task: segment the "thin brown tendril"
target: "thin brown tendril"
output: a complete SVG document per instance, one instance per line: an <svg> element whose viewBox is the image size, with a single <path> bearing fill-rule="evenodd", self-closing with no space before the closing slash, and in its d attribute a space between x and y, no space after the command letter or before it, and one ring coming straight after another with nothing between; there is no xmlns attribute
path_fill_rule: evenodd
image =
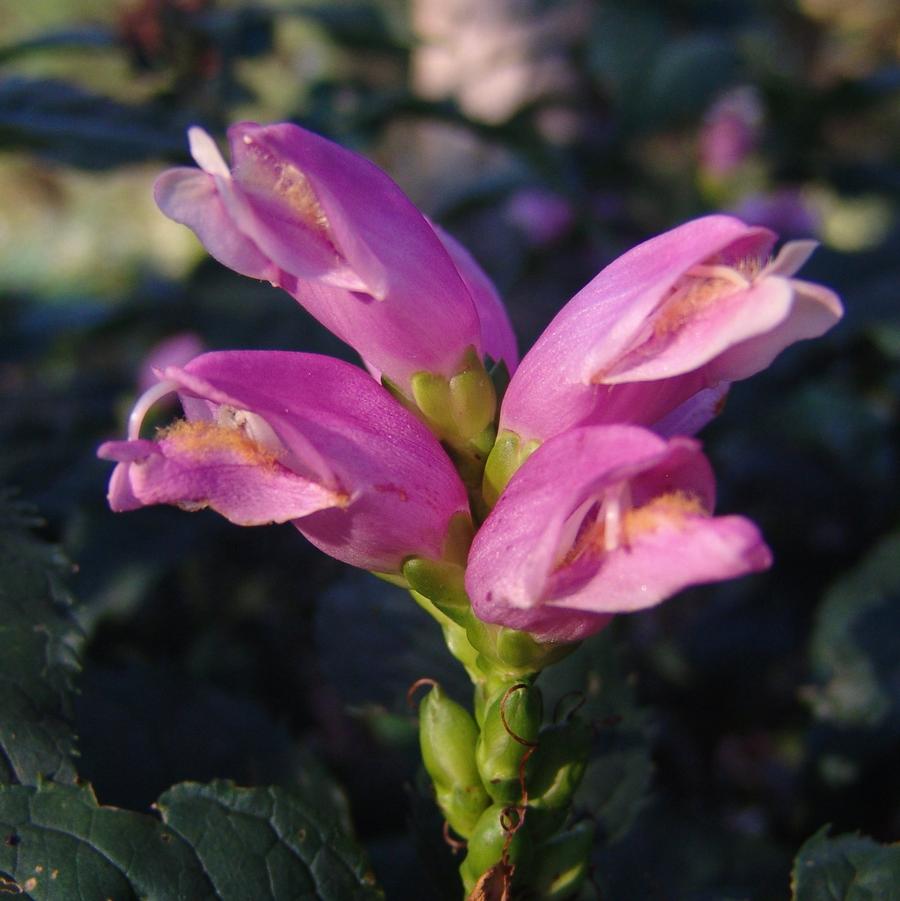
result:
<svg viewBox="0 0 900 901"><path fill-rule="evenodd" d="M435 680L427 677L423 677L415 681L409 688L406 695L406 700L409 707L414 708L415 706L413 698L414 693L423 685L429 685L434 688L439 687L439 683Z"/></svg>
<svg viewBox="0 0 900 901"><path fill-rule="evenodd" d="M519 765L519 777L521 792L520 804L523 808L527 806L529 800L526 782L526 768L528 760L537 749L537 742L525 751Z"/></svg>
<svg viewBox="0 0 900 901"><path fill-rule="evenodd" d="M573 690L563 695L557 702L554 708L553 717L553 723L559 722L559 715L560 709L565 701L572 697L577 697L578 701L573 708L566 713L565 719L570 720L586 702L587 698L584 692L579 690Z"/></svg>
<svg viewBox="0 0 900 901"><path fill-rule="evenodd" d="M524 824L526 812L526 807L515 805L510 805L503 808L500 813L500 824L507 836L507 843L511 838ZM513 820L513 813L515 816Z"/></svg>
<svg viewBox="0 0 900 901"><path fill-rule="evenodd" d="M445 842L451 849L453 854L455 855L467 847L467 842L455 839L450 833L450 826L449 822L445 820L443 826L443 837Z"/></svg>
<svg viewBox="0 0 900 901"><path fill-rule="evenodd" d="M517 742L527 747L532 748L537 747L537 742L525 739L515 733L511 728L508 723L505 710L506 704L511 694L515 691L521 689L527 689L528 685L524 683L516 683L508 688L501 699L499 710L502 723L506 732Z"/></svg>

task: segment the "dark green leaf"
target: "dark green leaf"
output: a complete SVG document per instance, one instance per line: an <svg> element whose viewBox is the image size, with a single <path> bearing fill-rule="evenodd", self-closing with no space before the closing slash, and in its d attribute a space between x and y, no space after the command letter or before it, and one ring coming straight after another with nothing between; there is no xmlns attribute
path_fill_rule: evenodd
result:
<svg viewBox="0 0 900 901"><path fill-rule="evenodd" d="M843 835L829 840L827 825L803 844L795 860L792 875L792 901L883 901L897 897L900 890L900 845L884 846L860 835Z"/></svg>
<svg viewBox="0 0 900 901"><path fill-rule="evenodd" d="M90 901L147 898L156 901L198 901L322 899L337 901L380 898L360 851L341 829L341 811L311 808L306 792L298 788L238 788L228 782L205 785L185 783L168 790L157 803L164 822L152 816L98 805L91 788L46 783L38 787L8 786L0 788L0 890L22 891L38 901Z"/></svg>
<svg viewBox="0 0 900 901"><path fill-rule="evenodd" d="M179 837L153 817L113 808L99 807L90 788L47 784L38 787L8 786L0 788L0 889L3 873L28 896L39 901L97 901L102 898L117 901L140 898L209 900L218 898L193 851ZM251 893L244 897L265 897Z"/></svg>
<svg viewBox="0 0 900 901"><path fill-rule="evenodd" d="M301 792L285 787L239 788L223 781L205 785L185 783L165 792L157 803L166 824L191 844L216 890L216 896L224 901L242 901L247 898L284 900L291 899L375 899L381 896L359 850L341 830L338 812L310 808Z"/></svg>
<svg viewBox="0 0 900 901"><path fill-rule="evenodd" d="M160 106L129 106L58 80L11 77L0 82L0 148L33 149L52 159L90 169L103 169L127 163L165 156L177 158L185 154L186 145L184 134L188 121L174 121L171 112Z"/></svg>
<svg viewBox="0 0 900 901"><path fill-rule="evenodd" d="M900 533L895 533L880 543L858 567L829 591L820 608L811 644L811 661L820 686L808 694L816 713L822 719L843 727L876 727L900 716L900 664L896 652L896 639L900 622Z"/></svg>
<svg viewBox="0 0 900 901"><path fill-rule="evenodd" d="M0 643L3 649L0 659L0 783L33 784L43 777L69 783L77 778L73 761L75 737L71 725L72 709L71 700L73 675L79 670L74 649L78 629L68 615L69 600L61 578L68 565L55 549L37 540L28 530L29 518L0 496Z"/></svg>

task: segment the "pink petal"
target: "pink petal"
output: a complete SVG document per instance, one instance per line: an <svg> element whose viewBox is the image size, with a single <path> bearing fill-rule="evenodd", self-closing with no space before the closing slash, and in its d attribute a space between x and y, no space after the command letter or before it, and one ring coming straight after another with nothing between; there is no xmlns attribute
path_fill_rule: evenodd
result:
<svg viewBox="0 0 900 901"><path fill-rule="evenodd" d="M475 304L481 326L483 352L495 360L505 362L511 376L515 371L519 360L515 333L503 302L490 279L467 249L451 235L439 226L432 223L434 229L454 263Z"/></svg>
<svg viewBox="0 0 900 901"><path fill-rule="evenodd" d="M244 275L274 282L278 277L277 268L259 249L256 244L234 225L223 204L211 175L192 169L180 168L166 171L155 181L154 194L157 205L170 218L191 228L209 253L222 264Z"/></svg>
<svg viewBox="0 0 900 901"><path fill-rule="evenodd" d="M765 569L771 565L771 555L755 525L742 516L696 517L670 528L663 527L640 535L626 547L611 552L594 579L572 594L548 598L546 603L555 609L586 610L592 613L618 613L631 612L654 606L689 586L725 580Z"/></svg>
<svg viewBox="0 0 900 901"><path fill-rule="evenodd" d="M788 312L777 326L769 331L749 338L728 348L708 368L710 379L736 380L748 377L766 368L784 349L797 341L819 337L835 325L843 315L843 307L836 294L823 286L791 278L787 283L791 289L791 299ZM779 277L772 277L766 281L780 281Z"/></svg>
<svg viewBox="0 0 900 901"><path fill-rule="evenodd" d="M347 498L293 472L274 460L257 458L228 446L210 444L197 448L173 436L156 442L148 452L143 441L145 456L134 460L131 451L121 454L130 458L116 468L110 490L110 505L115 510L134 509L134 499L142 506L154 504L174 504L192 510L210 507L236 524L249 526L288 521L305 516L327 507L345 505ZM127 479L127 488L121 483Z"/></svg>

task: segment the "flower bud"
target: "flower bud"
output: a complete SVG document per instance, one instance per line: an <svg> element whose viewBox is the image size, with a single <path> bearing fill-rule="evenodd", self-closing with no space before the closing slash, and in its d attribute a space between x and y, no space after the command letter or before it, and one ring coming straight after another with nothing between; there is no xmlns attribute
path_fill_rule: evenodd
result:
<svg viewBox="0 0 900 901"><path fill-rule="evenodd" d="M522 793L520 768L525 755L534 745L540 729L543 709L541 691L536 687L520 683L507 689L487 706L475 753L476 762L483 784L494 801L510 804L520 800Z"/></svg>
<svg viewBox="0 0 900 901"><path fill-rule="evenodd" d="M532 843L524 824L520 819L522 812L499 803L490 806L482 813L469 838L467 855L460 867L460 872L467 895L484 873L503 859L505 853L507 861L514 867L518 882L528 874L523 870L530 863Z"/></svg>
<svg viewBox="0 0 900 901"><path fill-rule="evenodd" d="M566 722L546 726L541 729L536 750L527 763L526 778L530 806L540 809L567 809L584 775L590 751L591 739L589 727L583 720L574 717Z"/></svg>
<svg viewBox="0 0 900 901"><path fill-rule="evenodd" d="M478 729L471 715L460 705L448 697L440 686L435 684L421 702L419 708L419 725L420 745L425 768L434 783L438 803L451 827L461 836L468 838L480 815L490 802L482 786L475 761L475 747L478 736Z"/></svg>
<svg viewBox="0 0 900 901"><path fill-rule="evenodd" d="M581 821L568 831L554 836L538 846L535 853L536 869L530 883L536 895L544 901L562 901L576 897L588 873L594 826L590 821Z"/></svg>

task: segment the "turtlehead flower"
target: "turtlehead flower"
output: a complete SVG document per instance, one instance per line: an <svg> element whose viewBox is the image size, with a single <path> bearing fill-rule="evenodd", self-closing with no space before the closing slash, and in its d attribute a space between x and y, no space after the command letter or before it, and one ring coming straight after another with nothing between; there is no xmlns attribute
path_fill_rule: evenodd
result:
<svg viewBox="0 0 900 901"><path fill-rule="evenodd" d="M542 641L578 641L604 627L613 615L652 607L687 586L733 578L769 567L772 558L755 525L740 516L714 517L715 489L712 469L694 439L679 437L667 440L643 428L625 425L575 428L543 443L515 474L475 538L470 552L465 582L476 615L482 620L529 632Z"/></svg>
<svg viewBox="0 0 900 901"><path fill-rule="evenodd" d="M356 350L371 369L385 375L407 392L413 375L425 371L449 378L456 374L470 348L480 357L498 330L512 332L504 312L491 303L486 325L479 319L480 298L470 293L472 260L466 256L462 274L430 224L389 177L366 159L288 122L265 127L245 122L228 129L232 163L229 168L211 137L199 128L189 129L191 152L201 169L181 168L167 171L156 181L155 197L164 214L192 228L213 257L241 274L269 281L289 293L317 319Z"/></svg>
<svg viewBox="0 0 900 901"><path fill-rule="evenodd" d="M820 336L842 316L841 302L829 288L792 278L816 247L813 241L789 242L770 260L776 234L764 228L748 226L733 217L717 215L697 219L641 244L608 265L561 310L522 361L504 397L499 426L524 442L543 441L572 427L590 424L629 423L652 426L662 433L695 432L713 416L730 383L765 369L784 348L798 340Z"/></svg>
<svg viewBox="0 0 900 901"><path fill-rule="evenodd" d="M410 554L440 560L451 520L469 515L465 489L444 451L428 429L364 372L341 361L313 354L239 351L204 354L182 368L170 366L161 372L161 380L140 398L131 415L128 440L107 442L97 451L101 458L118 461L110 482L109 503L116 512L164 502L192 510L210 507L240 526L291 521L312 543L335 558L369 570L396 573ZM141 424L152 404L173 391L178 393L187 418L159 431L153 440L140 438Z"/></svg>

